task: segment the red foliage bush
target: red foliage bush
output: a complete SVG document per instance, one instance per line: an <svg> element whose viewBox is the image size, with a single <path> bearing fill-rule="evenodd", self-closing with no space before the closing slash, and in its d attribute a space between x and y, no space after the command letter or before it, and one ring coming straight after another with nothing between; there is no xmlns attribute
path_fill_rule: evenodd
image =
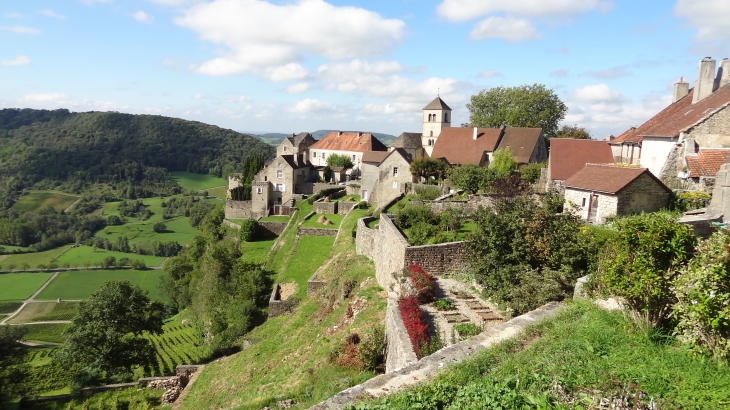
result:
<svg viewBox="0 0 730 410"><path fill-rule="evenodd" d="M433 301L435 294L435 288L436 286L435 279L429 274L418 264L412 264L407 267L410 280L416 291L418 299L421 303L429 303Z"/></svg>
<svg viewBox="0 0 730 410"><path fill-rule="evenodd" d="M422 357L423 347L430 342L430 337L428 331L428 326L424 319L423 314L420 308L420 304L416 296L410 296L399 299L398 304L399 309L402 319L415 353L419 359Z"/></svg>

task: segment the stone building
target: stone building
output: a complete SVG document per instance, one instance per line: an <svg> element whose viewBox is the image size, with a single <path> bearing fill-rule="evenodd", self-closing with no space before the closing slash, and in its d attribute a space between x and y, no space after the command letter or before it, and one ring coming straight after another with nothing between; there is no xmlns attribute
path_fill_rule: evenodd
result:
<svg viewBox="0 0 730 410"><path fill-rule="evenodd" d="M403 132L388 145L388 151L400 148L410 155L411 160L415 160L426 156L426 151L422 144L422 133Z"/></svg>
<svg viewBox="0 0 730 410"><path fill-rule="evenodd" d="M361 166L363 153L369 151L387 151L386 146L370 133L354 132L346 132L337 131L328 133L326 136L309 147L309 160L314 167L322 168L327 165L327 158L333 154L344 155L350 158L354 166L351 172L357 175Z"/></svg>
<svg viewBox="0 0 730 410"><path fill-rule="evenodd" d="M701 190L711 194L715 183L715 177L721 166L729 162L730 158L730 148L699 148L691 138L684 141L685 153L684 157L687 169L677 175L688 182L686 188L693 190Z"/></svg>
<svg viewBox="0 0 730 410"><path fill-rule="evenodd" d="M309 159L309 149L316 141L309 132L304 132L297 134L292 134L284 139L277 147L277 156L286 155L298 155L300 154L305 155L305 159Z"/></svg>
<svg viewBox="0 0 730 410"><path fill-rule="evenodd" d="M422 132L421 136L422 140L421 144L427 155L431 156L434 147L443 129L451 127L451 121L452 109L438 96L426 106L422 109L423 121Z"/></svg>
<svg viewBox="0 0 730 410"><path fill-rule="evenodd" d="M556 190L562 193L562 183L590 163L598 164L613 163L614 159L610 145L605 141L582 139L571 139L555 138L551 140L551 151L548 162L546 184L546 191L552 190Z"/></svg>
<svg viewBox="0 0 730 410"><path fill-rule="evenodd" d="M656 212L667 206L672 191L646 168L623 166L608 164L589 164L563 182L566 211L575 213L589 222L602 224L608 216L625 216L643 212Z"/></svg>
<svg viewBox="0 0 730 410"><path fill-rule="evenodd" d="M378 165L391 153L386 151L369 151L364 153L363 154L362 162L361 185L361 200L370 202L370 198L376 183L379 177Z"/></svg>
<svg viewBox="0 0 730 410"><path fill-rule="evenodd" d="M398 196L405 191L407 183L411 183L415 180L410 171L410 156L402 149L399 148L387 153L384 157L381 153L366 153L364 156L363 170L361 192L361 199L377 206L382 206Z"/></svg>

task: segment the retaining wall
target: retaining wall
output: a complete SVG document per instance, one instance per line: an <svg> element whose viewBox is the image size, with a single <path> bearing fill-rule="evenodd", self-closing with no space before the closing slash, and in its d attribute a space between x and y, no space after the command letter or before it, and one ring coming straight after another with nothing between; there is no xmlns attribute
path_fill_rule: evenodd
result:
<svg viewBox="0 0 730 410"><path fill-rule="evenodd" d="M260 228L266 233L278 236L285 230L288 223L286 222L258 222Z"/></svg>
<svg viewBox="0 0 730 410"><path fill-rule="evenodd" d="M351 211L358 203L359 202L345 201L339 201L341 202L337 202L337 209L336 213L339 214L345 215Z"/></svg>
<svg viewBox="0 0 730 410"><path fill-rule="evenodd" d="M338 202L324 202L323 200L319 200L313 203L313 211L319 214L337 214Z"/></svg>
<svg viewBox="0 0 730 410"><path fill-rule="evenodd" d="M405 249L404 262L405 266L415 263L419 264L428 272L435 275L441 275L459 271L465 263L468 250L465 241L419 246L410 246Z"/></svg>
<svg viewBox="0 0 730 410"><path fill-rule="evenodd" d="M394 371L407 365L419 361L413 349L412 345L398 308L398 299L393 297L389 297L387 303L385 323L386 345L386 374Z"/></svg>
<svg viewBox="0 0 730 410"><path fill-rule="evenodd" d="M268 317L270 318L281 315L285 314L286 310L283 302L281 299L280 292L281 288L279 284L276 284L273 289L269 301Z"/></svg>
<svg viewBox="0 0 730 410"><path fill-rule="evenodd" d="M367 223L376 219L372 217L366 217L358 220L356 229L357 231L355 240L356 246L356 254L363 255L369 257L370 259L374 259L373 253L375 236L375 230L367 227Z"/></svg>
<svg viewBox="0 0 730 410"><path fill-rule="evenodd" d="M253 213L252 210L252 201L241 201L225 200L225 219L241 219L252 218Z"/></svg>
<svg viewBox="0 0 730 410"><path fill-rule="evenodd" d="M298 227L297 234L301 236L337 236L338 229L313 228L306 228Z"/></svg>

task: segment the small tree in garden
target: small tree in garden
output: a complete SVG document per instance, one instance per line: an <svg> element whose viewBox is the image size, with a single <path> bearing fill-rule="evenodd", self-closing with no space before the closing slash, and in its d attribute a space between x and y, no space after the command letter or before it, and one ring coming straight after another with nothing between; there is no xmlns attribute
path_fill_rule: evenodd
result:
<svg viewBox="0 0 730 410"><path fill-rule="evenodd" d="M423 158L414 159L410 165L410 168L412 175L428 179L432 177L438 180L444 178L448 170L447 164L441 160L423 157Z"/></svg>
<svg viewBox="0 0 730 410"><path fill-rule="evenodd" d="M336 154L332 154L327 157L326 162L327 166L331 168L339 167L347 169L353 168L354 165L351 160L349 156L345 155Z"/></svg>
<svg viewBox="0 0 730 410"><path fill-rule="evenodd" d="M514 159L510 148L502 148L497 150L493 154L493 159L490 165L490 169L493 170L497 178L505 178L510 176L517 168L517 163Z"/></svg>
<svg viewBox="0 0 730 410"><path fill-rule="evenodd" d="M239 235L240 240L246 242L250 242L254 240L256 235L257 225L258 225L256 221L250 218L242 221L241 223L241 227Z"/></svg>

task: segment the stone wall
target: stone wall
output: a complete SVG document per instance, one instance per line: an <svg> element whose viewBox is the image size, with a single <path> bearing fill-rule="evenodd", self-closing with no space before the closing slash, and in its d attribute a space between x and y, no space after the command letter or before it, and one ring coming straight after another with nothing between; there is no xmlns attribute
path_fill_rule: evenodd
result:
<svg viewBox="0 0 730 410"><path fill-rule="evenodd" d="M458 271L465 264L468 251L465 241L439 244L419 246L410 246L405 249L404 262L405 267L416 262L428 272L435 275L442 275Z"/></svg>
<svg viewBox="0 0 730 410"><path fill-rule="evenodd" d="M337 236L338 229L314 228L306 228L298 227L297 234L301 236Z"/></svg>
<svg viewBox="0 0 730 410"><path fill-rule="evenodd" d="M671 194L665 191L662 187L657 184L655 180L645 173L618 193L618 204L617 215L624 216L645 212L656 212L667 206L669 202Z"/></svg>
<svg viewBox="0 0 730 410"><path fill-rule="evenodd" d="M385 323L386 332L386 374L410 364L419 361L414 351L409 337L398 308L398 298L389 297L387 303Z"/></svg>
<svg viewBox="0 0 730 410"><path fill-rule="evenodd" d="M276 284L273 289L270 297L269 302L268 317L270 318L282 315L286 313L283 301L281 300L281 296L280 292L281 288L279 284Z"/></svg>
<svg viewBox="0 0 730 410"><path fill-rule="evenodd" d="M356 246L356 254L363 255L369 257L370 259L374 259L373 251L374 251L375 230L367 227L367 223L376 219L372 217L366 217L358 220L357 225L357 231L355 240Z"/></svg>
<svg viewBox="0 0 730 410"><path fill-rule="evenodd" d="M252 218L252 205L251 201L241 201L225 200L225 219L243 219Z"/></svg>
<svg viewBox="0 0 730 410"><path fill-rule="evenodd" d="M717 113L711 116L688 131L687 137L695 139L700 147L730 147L730 108L726 107Z"/></svg>
<svg viewBox="0 0 730 410"><path fill-rule="evenodd" d="M345 215L351 211L358 203L359 202L341 201L336 204L338 204L337 209L337 214Z"/></svg>
<svg viewBox="0 0 730 410"><path fill-rule="evenodd" d="M260 228L266 233L273 235L279 236L285 229L288 223L284 222L258 222Z"/></svg>
<svg viewBox="0 0 730 410"><path fill-rule="evenodd" d="M393 274L400 273L405 266L405 253L406 249L409 245L403 235L387 214L381 214L378 226L375 230L375 236L373 250L373 260L376 270L376 278L380 286L387 290L390 296L396 297L400 295L399 289L396 288L398 284Z"/></svg>
<svg viewBox="0 0 730 410"><path fill-rule="evenodd" d="M338 206L338 202L324 202L323 200L319 200L313 203L313 211L318 214L337 214Z"/></svg>

